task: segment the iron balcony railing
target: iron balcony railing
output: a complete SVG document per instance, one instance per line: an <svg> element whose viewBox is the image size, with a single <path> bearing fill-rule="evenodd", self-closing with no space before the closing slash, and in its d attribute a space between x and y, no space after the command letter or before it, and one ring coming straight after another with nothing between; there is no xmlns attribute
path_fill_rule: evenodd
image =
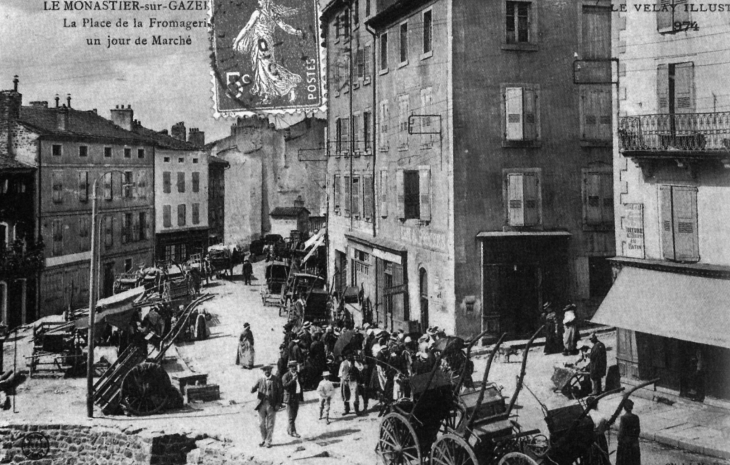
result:
<svg viewBox="0 0 730 465"><path fill-rule="evenodd" d="M726 151L730 150L730 112L659 114L623 117L619 121L619 137L621 150L625 152L653 152L672 151L705 152Z"/></svg>

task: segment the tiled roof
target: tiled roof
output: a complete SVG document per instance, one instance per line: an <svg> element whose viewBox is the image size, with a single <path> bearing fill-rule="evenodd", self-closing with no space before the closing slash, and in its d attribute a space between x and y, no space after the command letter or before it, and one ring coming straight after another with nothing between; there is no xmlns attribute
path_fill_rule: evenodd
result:
<svg viewBox="0 0 730 465"><path fill-rule="evenodd" d="M31 171L35 169L34 167L25 164L14 159L4 155L0 155L0 171Z"/></svg>
<svg viewBox="0 0 730 465"><path fill-rule="evenodd" d="M270 216L275 217L297 217L304 211L308 212L310 211L303 207L277 207L271 211Z"/></svg>
<svg viewBox="0 0 730 465"><path fill-rule="evenodd" d="M169 135L146 128L136 123L133 129L134 133L138 134L151 142L156 144L158 147L166 149L186 151L198 151L202 148L195 146L195 145L183 140L177 139Z"/></svg>
<svg viewBox="0 0 730 465"><path fill-rule="evenodd" d="M68 108L68 122L65 130L58 129L57 116L57 108L21 106L19 122L44 135L53 135L70 137L113 139L140 142L145 140L141 137L116 125L109 120L100 116L93 111L84 111Z"/></svg>

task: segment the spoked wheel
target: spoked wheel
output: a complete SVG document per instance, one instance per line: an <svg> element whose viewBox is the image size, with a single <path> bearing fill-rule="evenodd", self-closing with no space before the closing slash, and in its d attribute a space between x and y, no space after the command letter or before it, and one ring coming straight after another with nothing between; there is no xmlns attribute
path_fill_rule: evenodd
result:
<svg viewBox="0 0 730 465"><path fill-rule="evenodd" d="M579 393L576 397L576 394L581 392L581 382L584 375L576 373L569 379L568 384L569 394L568 396L570 399L577 400L581 397Z"/></svg>
<svg viewBox="0 0 730 465"><path fill-rule="evenodd" d="M506 454L499 460L498 465L537 465L536 461L527 455L519 452L511 452Z"/></svg>
<svg viewBox="0 0 730 465"><path fill-rule="evenodd" d="M465 440L458 436L451 434L446 434L438 439L432 446L431 457L431 465L479 465L479 463L473 449Z"/></svg>
<svg viewBox="0 0 730 465"><path fill-rule="evenodd" d="M530 437L528 441L525 444L525 448L532 454L537 457L541 457L545 456L550 448L550 442L548 438L543 434L537 434L537 435Z"/></svg>
<svg viewBox="0 0 730 465"><path fill-rule="evenodd" d="M141 416L153 414L161 410L166 404L168 400L170 387L170 381L168 375L159 364L145 362L133 368L125 377L122 383L121 394L122 403L129 412L135 415Z"/></svg>
<svg viewBox="0 0 730 465"><path fill-rule="evenodd" d="M389 413L382 420L380 426L379 438L376 451L386 465L394 464L403 465L420 465L422 461L420 446L416 433L405 417L397 413Z"/></svg>

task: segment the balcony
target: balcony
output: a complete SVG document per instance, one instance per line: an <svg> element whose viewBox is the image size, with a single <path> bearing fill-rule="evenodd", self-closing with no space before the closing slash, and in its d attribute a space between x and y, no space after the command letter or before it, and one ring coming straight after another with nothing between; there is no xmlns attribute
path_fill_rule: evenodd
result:
<svg viewBox="0 0 730 465"><path fill-rule="evenodd" d="M661 114L621 117L618 132L621 152L624 156L632 158L639 163L651 160L674 160L681 166L688 162L692 164L698 162L722 163L726 168L730 168L730 112Z"/></svg>

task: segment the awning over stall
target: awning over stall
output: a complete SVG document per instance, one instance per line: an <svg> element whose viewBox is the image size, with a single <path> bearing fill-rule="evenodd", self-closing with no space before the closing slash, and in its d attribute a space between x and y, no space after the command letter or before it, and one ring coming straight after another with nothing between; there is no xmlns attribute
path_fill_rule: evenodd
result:
<svg viewBox="0 0 730 465"><path fill-rule="evenodd" d="M719 279L629 267L624 267L594 316L592 322L654 335L722 347L730 349L730 280Z"/></svg>

